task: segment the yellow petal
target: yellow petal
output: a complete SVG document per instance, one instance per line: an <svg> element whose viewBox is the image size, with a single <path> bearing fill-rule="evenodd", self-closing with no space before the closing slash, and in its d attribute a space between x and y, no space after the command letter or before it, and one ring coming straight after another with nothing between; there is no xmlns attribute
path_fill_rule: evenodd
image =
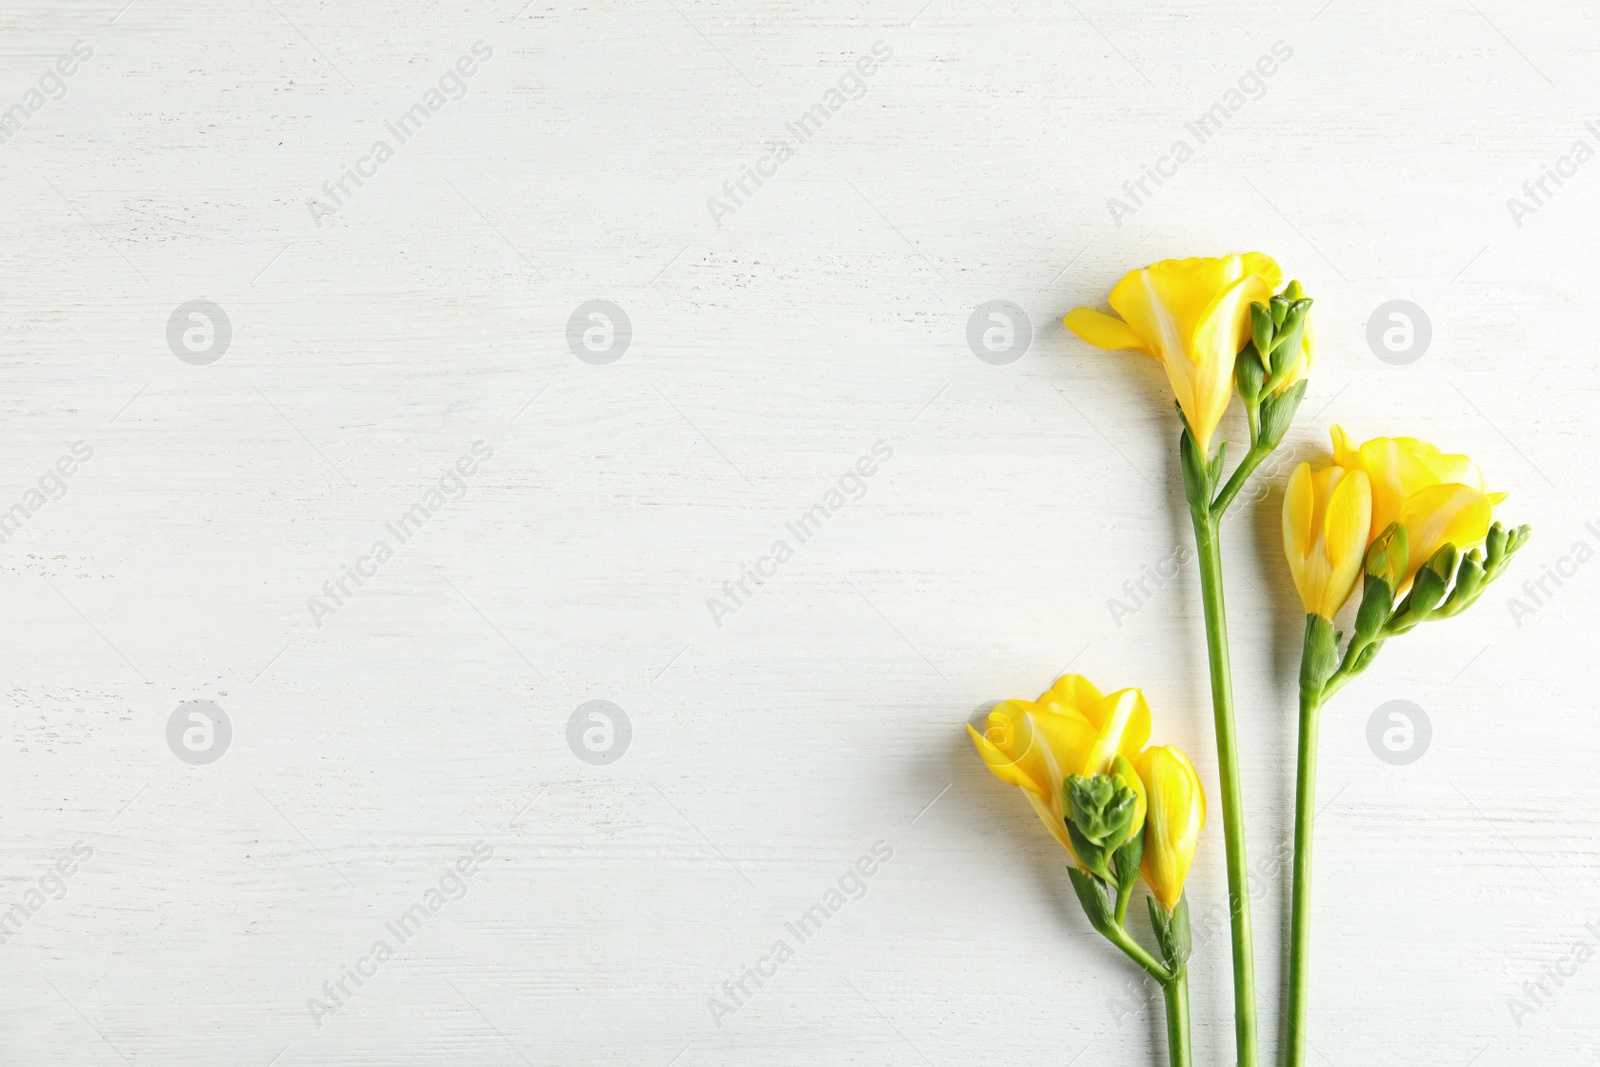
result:
<svg viewBox="0 0 1600 1067"><path fill-rule="evenodd" d="M1275 261L1260 252L1220 257L1198 257L1162 261L1126 275L1113 289L1109 301L1114 310L1148 343L1153 354L1167 358L1186 349L1203 317L1221 295L1248 275L1260 279L1270 294L1281 283L1281 271Z"/></svg>
<svg viewBox="0 0 1600 1067"><path fill-rule="evenodd" d="M1030 792L1025 793L1031 805L1054 838L1066 848L1076 862L1077 856L1072 847L1065 823L1065 812L1060 806L1061 793L1056 793L1057 801L1053 803Z"/></svg>
<svg viewBox="0 0 1600 1067"><path fill-rule="evenodd" d="M1119 319L1086 307L1079 307L1068 312L1063 321L1065 326L1086 342L1096 347L1109 350L1130 349L1153 354L1143 339L1126 323Z"/></svg>
<svg viewBox="0 0 1600 1067"><path fill-rule="evenodd" d="M1377 438L1360 445L1360 468L1365 470L1371 480L1372 500L1372 523L1368 540L1375 539L1392 522L1400 521L1401 508L1409 497L1429 485L1437 484L1437 477L1423 457L1411 446L1417 443L1413 439Z"/></svg>
<svg viewBox="0 0 1600 1067"><path fill-rule="evenodd" d="M1246 275L1216 297L1201 315L1189 340L1187 360L1169 359L1167 363L1168 376L1203 456L1209 454L1210 441L1233 395L1235 358L1250 336L1250 304L1270 299L1271 290L1259 275Z"/></svg>
<svg viewBox="0 0 1600 1067"><path fill-rule="evenodd" d="M1041 786L1020 769L1017 764L983 734L981 734L969 724L967 729L980 756L989 768L1000 780L1036 794Z"/></svg>
<svg viewBox="0 0 1600 1067"><path fill-rule="evenodd" d="M1444 544L1451 543L1464 552L1484 542L1492 517L1492 505L1487 495L1466 485L1448 483L1426 487L1407 499L1398 520L1406 527L1410 550L1407 580Z"/></svg>
<svg viewBox="0 0 1600 1067"><path fill-rule="evenodd" d="M1311 549L1315 506L1312 477L1309 463L1302 462L1291 475L1285 494L1282 518L1282 531L1286 558L1297 590L1308 613L1315 610L1315 590L1310 588L1306 565Z"/></svg>
<svg viewBox="0 0 1600 1067"><path fill-rule="evenodd" d="M1120 754L1131 759L1137 756L1149 739L1151 728L1151 713L1143 694L1138 689L1128 688L1106 696L1089 713L1089 721L1097 729L1097 735L1085 752L1078 769L1069 772L1089 775L1109 773L1115 757Z"/></svg>
<svg viewBox="0 0 1600 1067"><path fill-rule="evenodd" d="M1335 424L1331 428L1330 433L1332 440L1335 464L1348 469L1355 469L1361 466L1359 448L1353 444L1342 426Z"/></svg>
<svg viewBox="0 0 1600 1067"><path fill-rule="evenodd" d="M1369 481L1364 471L1346 472L1333 488L1323 523L1322 551L1326 554L1328 571L1317 614L1332 618L1353 593L1361 573L1371 520L1371 497Z"/></svg>
<svg viewBox="0 0 1600 1067"><path fill-rule="evenodd" d="M1037 703L1042 707L1060 714L1075 712L1087 718L1089 709L1099 704L1103 696L1089 679L1077 674L1064 674L1058 678L1049 690L1042 694Z"/></svg>
<svg viewBox="0 0 1600 1067"><path fill-rule="evenodd" d="M1197 774L1188 758L1174 746L1158 746L1143 752L1137 769L1146 786L1148 806L1145 828L1144 853L1141 872L1154 895L1169 912L1181 897L1206 817L1205 797Z"/></svg>

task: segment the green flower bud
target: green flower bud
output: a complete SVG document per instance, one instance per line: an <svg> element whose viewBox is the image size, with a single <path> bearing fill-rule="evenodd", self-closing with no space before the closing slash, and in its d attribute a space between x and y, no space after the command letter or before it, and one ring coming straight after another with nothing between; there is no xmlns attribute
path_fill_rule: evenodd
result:
<svg viewBox="0 0 1600 1067"><path fill-rule="evenodd" d="M1365 557L1364 570L1366 575L1382 579L1389 587L1391 594L1400 588L1408 566L1409 552L1408 536L1405 527L1397 523L1391 523L1370 546Z"/></svg>
<svg viewBox="0 0 1600 1067"><path fill-rule="evenodd" d="M1303 379L1279 395L1270 397L1263 401L1260 437L1261 442L1271 448L1275 448L1285 435L1303 398L1309 383Z"/></svg>
<svg viewBox="0 0 1600 1067"><path fill-rule="evenodd" d="M1459 559L1459 552L1453 544L1447 543L1438 550L1425 566L1419 570L1414 580L1412 591L1407 601L1407 612L1412 621L1422 621L1430 615L1443 599L1448 589Z"/></svg>
<svg viewBox="0 0 1600 1067"><path fill-rule="evenodd" d="M1072 775L1065 782L1070 812L1069 820L1089 843L1103 849L1115 849L1124 843L1139 827L1132 826L1138 805L1138 793L1110 775Z"/></svg>
<svg viewBox="0 0 1600 1067"><path fill-rule="evenodd" d="M1240 394L1248 406L1254 407L1259 401L1261 389L1267 373L1258 352L1265 351L1253 343L1247 345L1237 358L1235 371L1236 379ZM1257 308L1262 305L1252 305Z"/></svg>
<svg viewBox="0 0 1600 1067"><path fill-rule="evenodd" d="M1390 617L1393 607L1394 590L1383 577L1369 573L1364 576L1363 596L1357 615L1353 639L1363 644L1377 638Z"/></svg>
<svg viewBox="0 0 1600 1067"><path fill-rule="evenodd" d="M1252 340L1257 352L1264 356L1272 351L1272 344L1274 333L1274 323L1272 313L1267 304L1253 303L1251 309Z"/></svg>

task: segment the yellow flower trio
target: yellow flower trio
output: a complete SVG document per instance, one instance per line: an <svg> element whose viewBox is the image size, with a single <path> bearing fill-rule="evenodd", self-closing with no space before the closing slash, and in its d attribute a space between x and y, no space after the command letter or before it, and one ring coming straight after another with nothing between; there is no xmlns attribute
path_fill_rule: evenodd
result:
<svg viewBox="0 0 1600 1067"><path fill-rule="evenodd" d="M1109 775L1137 792L1133 827L1146 833L1140 872L1156 899L1170 912L1181 898L1206 815L1206 796L1191 760L1174 745L1148 747L1152 716L1142 693L1134 688L1103 695L1084 677L1066 674L1035 702L1009 700L995 706L982 733L968 727L980 756L997 777L1021 789L1052 835L1075 856L1067 824L1071 816L1065 783L1070 776ZM1500 494L1489 492L1476 463L1411 437L1375 438L1358 446L1336 425L1330 462L1314 473L1309 462L1298 465L1288 482L1283 506L1283 539L1288 563L1306 611L1330 619L1345 605L1360 582L1367 550L1395 523L1405 527L1409 549L1400 590L1446 542L1464 551L1484 543ZM1159 359L1202 456L1209 456L1213 436L1234 394L1236 359L1252 337L1252 305L1268 301L1282 286L1283 273L1274 259L1261 253L1169 260L1128 273L1109 294L1114 316L1078 307L1065 316L1065 326L1096 348L1137 350ZM1313 363L1314 342L1309 320L1292 368L1277 377L1279 393L1304 377Z"/></svg>

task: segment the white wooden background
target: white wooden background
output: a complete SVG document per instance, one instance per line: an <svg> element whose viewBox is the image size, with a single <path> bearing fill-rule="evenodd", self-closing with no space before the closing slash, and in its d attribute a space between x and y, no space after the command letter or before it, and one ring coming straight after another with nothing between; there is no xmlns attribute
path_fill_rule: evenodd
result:
<svg viewBox="0 0 1600 1067"><path fill-rule="evenodd" d="M1158 1064L1160 1007L1127 986L1133 969L1087 929L1052 842L1023 801L982 769L960 727L986 701L1037 694L1069 663L1107 687L1144 686L1162 739L1184 745L1217 791L1194 565L1116 627L1107 601L1187 541L1167 391L1154 363L1077 343L1059 317L1146 261L1261 248L1314 294L1324 347L1290 451L1312 456L1336 420L1359 436L1411 433L1475 455L1537 539L1471 615L1395 642L1325 715L1314 973L1315 1062L1344 1065L1580 1064L1599 1057L1600 804L1593 674L1595 362L1600 163L1585 162L1520 219L1506 205L1581 140L1599 146L1595 16L1579 2L880 2L317 3L305 0L21 2L0 14L0 105L24 117L0 148L1 505L27 517L2 543L6 741L0 777L0 904L27 919L0 944L0 1063L33 1065L796 1064ZM1276 1034L1286 885L1271 867L1289 824L1299 611L1277 547L1278 490L1264 488L1230 520L1227 564L1253 863L1264 1030ZM465 489L319 627L307 606L478 441L493 449ZM706 606L881 440L893 452L853 499L719 627ZM730 1018L707 1007L880 842L893 857ZM493 56L331 216L307 207L481 40ZM804 146L727 218L706 207L877 44L891 54ZM417 934L319 1025L308 1006L475 847L488 857ZM1293 54L1152 195L1116 221L1107 207L1279 43ZM1192 969L1198 1063L1232 1063L1226 940L1202 942ZM1397 698L1426 710L1434 736L1421 760L1390 766L1368 749L1368 717ZM1015 302L1033 326L1023 359L992 366L967 347L968 316L992 299ZM1425 309L1433 340L1416 362L1392 366L1367 345L1368 316L1394 298ZM621 360L594 366L569 350L567 319L591 299L623 307L633 335ZM222 759L192 766L168 748L168 719L193 699L220 705L234 734ZM594 766L568 748L568 717L591 699L623 708L633 733L622 756ZM168 316L197 298L224 309L233 340L209 366L175 357ZM1220 822L1210 825L1190 891L1198 921L1224 902ZM1506 599L1581 543L1562 586L1521 619ZM90 52L54 100L53 64L81 41ZM45 476L79 441L93 451L61 484Z"/></svg>

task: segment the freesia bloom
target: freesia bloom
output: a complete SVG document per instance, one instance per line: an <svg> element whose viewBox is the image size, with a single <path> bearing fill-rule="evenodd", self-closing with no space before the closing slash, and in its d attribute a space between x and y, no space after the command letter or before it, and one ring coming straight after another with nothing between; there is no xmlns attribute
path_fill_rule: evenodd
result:
<svg viewBox="0 0 1600 1067"><path fill-rule="evenodd" d="M1301 463L1292 474L1284 498L1282 523L1285 551L1292 575L1306 612L1331 619L1350 597L1361 575L1373 513L1372 491L1366 472L1335 465L1313 474L1308 463Z"/></svg>
<svg viewBox="0 0 1600 1067"><path fill-rule="evenodd" d="M1066 828L1064 781L1070 775L1108 774L1118 754L1134 763L1151 735L1151 713L1141 691L1130 688L1103 696L1086 677L1065 674L1035 702L1008 699L990 711L983 734L967 726L980 756L998 778L1021 788L1049 831L1071 853L1072 849ZM1134 825L1143 823L1145 803L1140 782L1129 783L1140 792Z"/></svg>
<svg viewBox="0 0 1600 1067"><path fill-rule="evenodd" d="M1364 471L1370 481L1372 502L1367 542L1374 540L1395 521L1406 527L1410 555L1404 579L1407 585L1419 569L1447 542L1464 552L1483 543L1492 521L1492 510L1507 494L1489 492L1480 468L1465 455L1442 453L1437 447L1413 438L1375 438L1355 447L1342 428L1336 425L1332 429L1334 464L1349 471Z"/></svg>
<svg viewBox="0 0 1600 1067"><path fill-rule="evenodd" d="M1251 336L1250 304L1268 301L1282 281L1282 271L1271 257L1255 252L1222 257L1167 260L1129 273L1113 288L1108 301L1119 318L1082 306L1067 313L1064 324L1086 342L1104 349L1133 349L1153 356L1163 363L1170 383L1202 455L1209 455L1211 439L1233 395L1235 358Z"/></svg>
<svg viewBox="0 0 1600 1067"><path fill-rule="evenodd" d="M1179 748L1170 745L1152 747L1142 754L1136 765L1147 794L1147 813L1141 873L1154 896L1170 914L1180 900L1196 851L1199 834L1206 821L1206 799L1197 773L1191 762Z"/></svg>

